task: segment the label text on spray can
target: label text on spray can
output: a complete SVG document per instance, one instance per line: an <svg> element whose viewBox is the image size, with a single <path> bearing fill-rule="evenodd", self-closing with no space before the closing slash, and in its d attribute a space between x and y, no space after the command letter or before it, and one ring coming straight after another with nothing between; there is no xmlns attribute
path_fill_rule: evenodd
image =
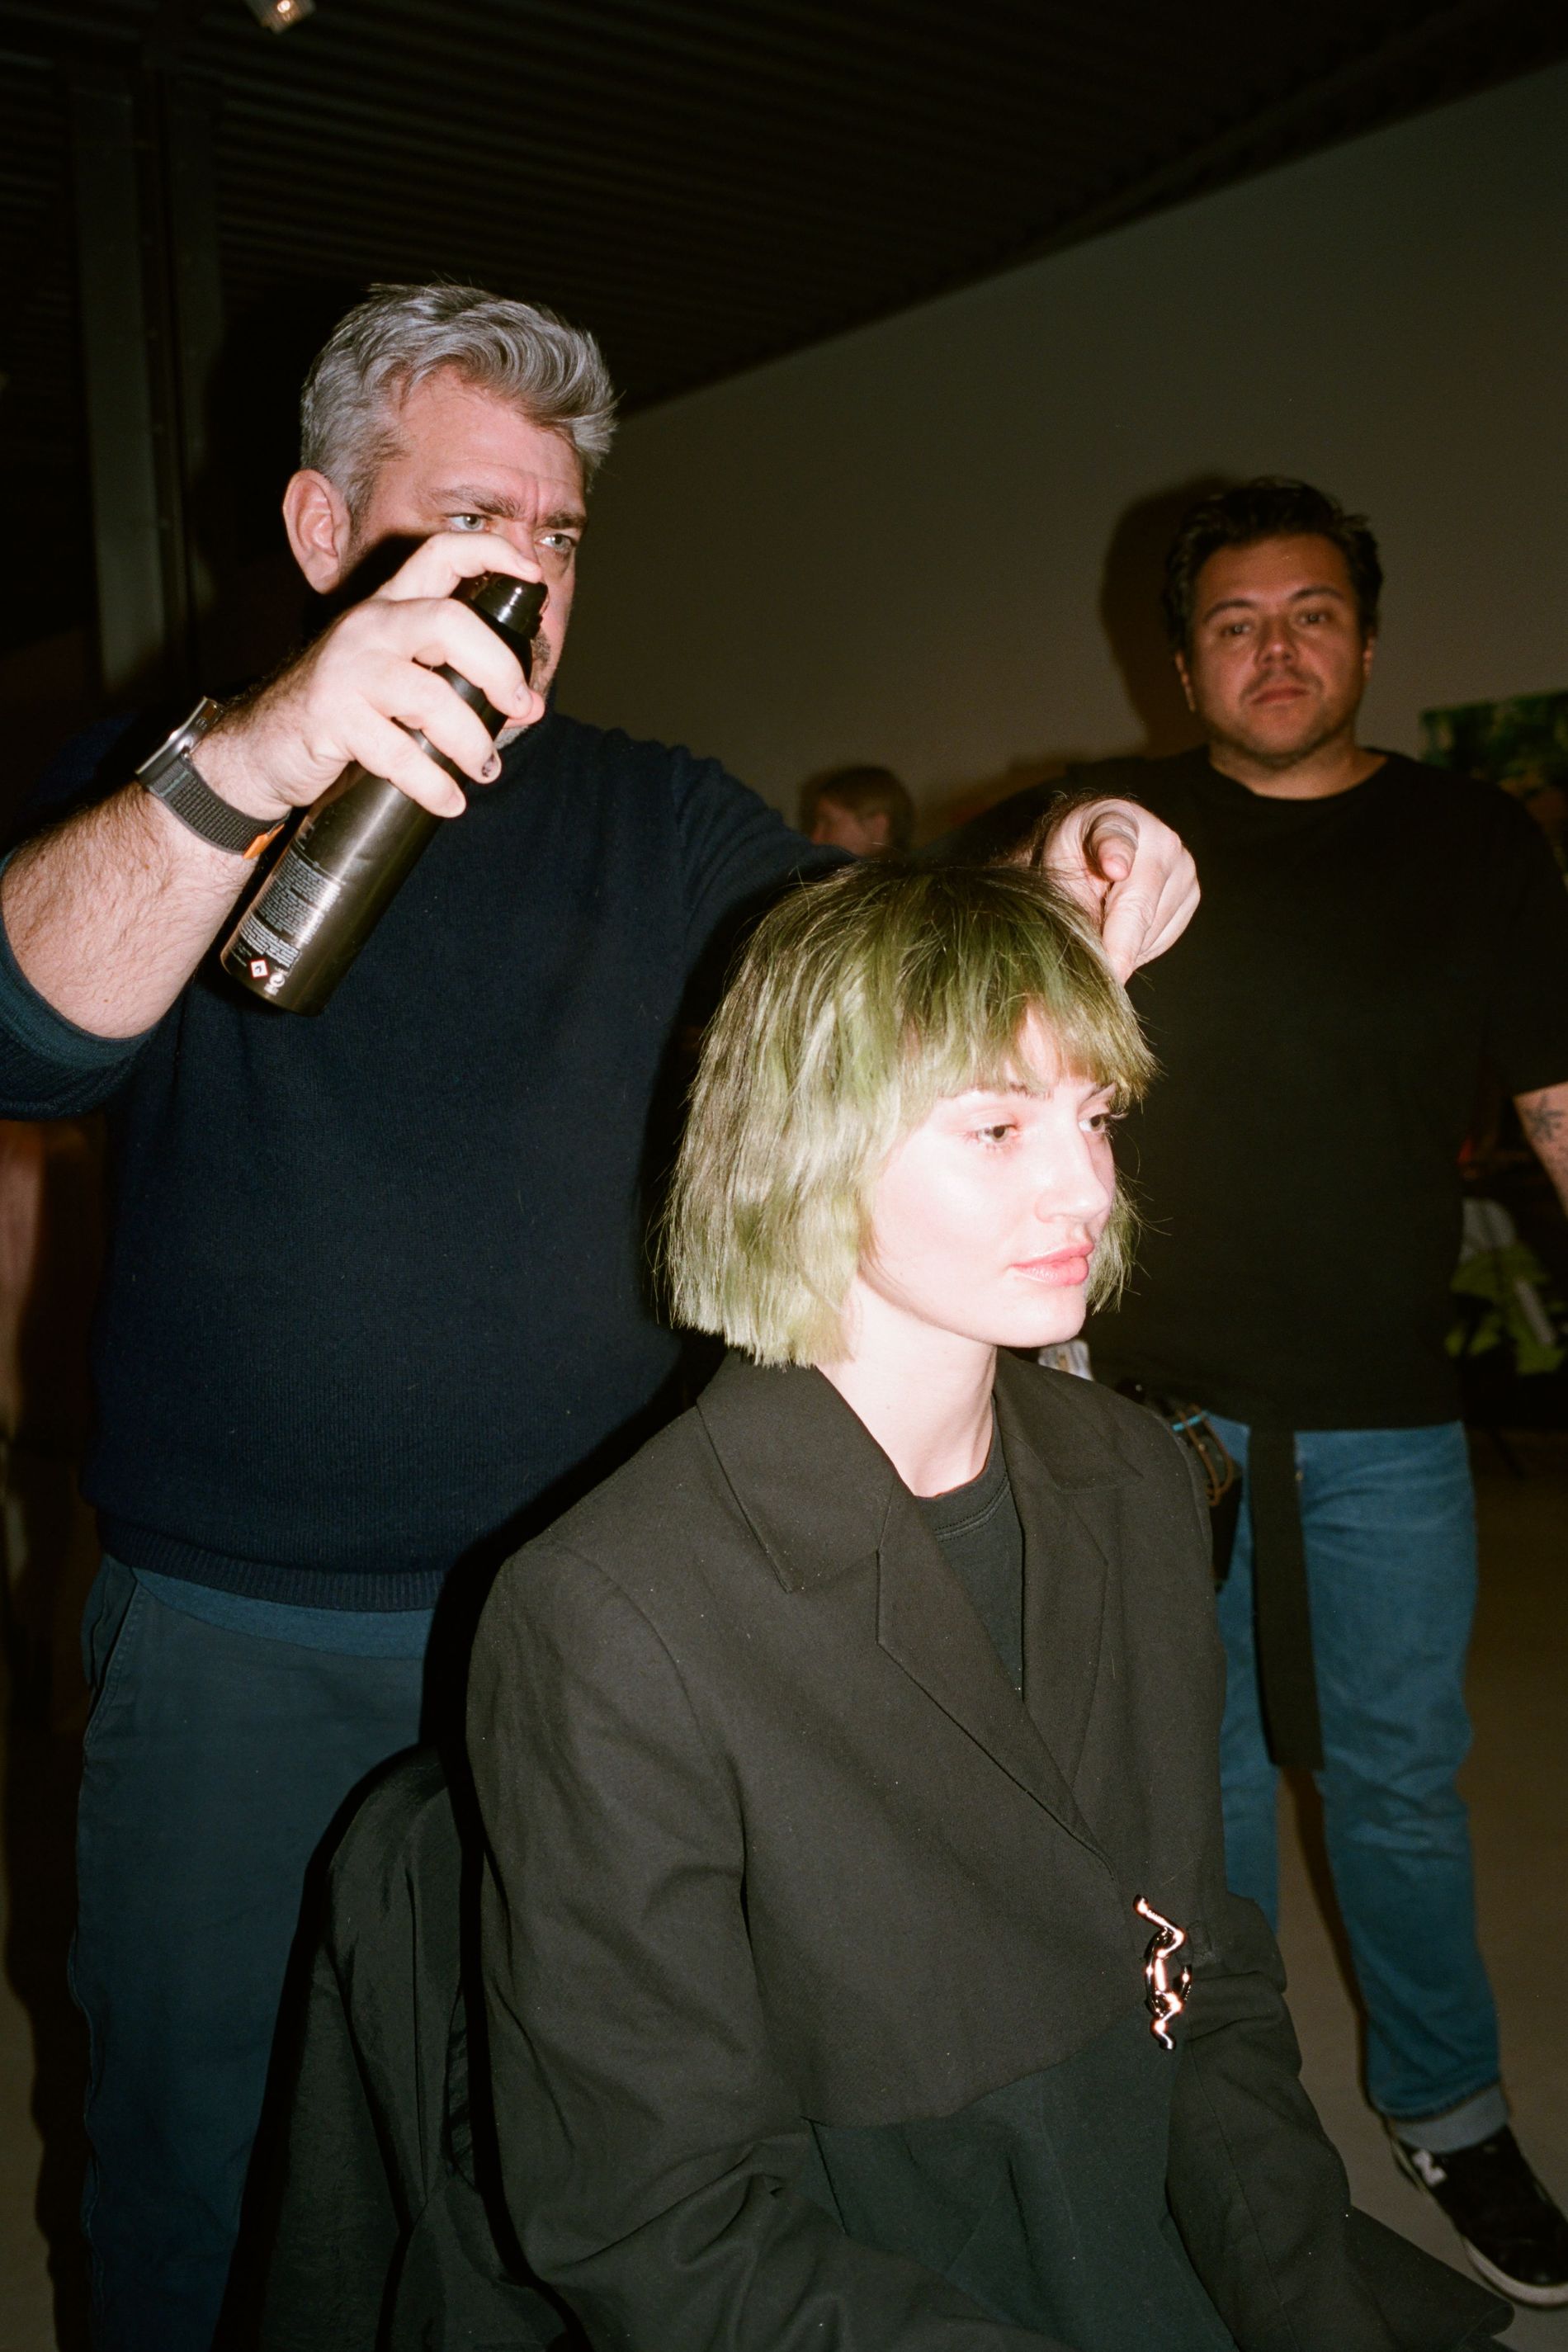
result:
<svg viewBox="0 0 1568 2352"><path fill-rule="evenodd" d="M280 859L264 892L246 912L236 942L247 958L250 975L269 996L281 988L299 954L342 894L342 885L321 870L292 844Z"/></svg>

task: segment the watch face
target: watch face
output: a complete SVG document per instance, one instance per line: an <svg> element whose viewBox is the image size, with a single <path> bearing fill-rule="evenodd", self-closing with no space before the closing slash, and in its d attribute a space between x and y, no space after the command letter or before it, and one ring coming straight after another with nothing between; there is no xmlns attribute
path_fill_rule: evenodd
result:
<svg viewBox="0 0 1568 2352"><path fill-rule="evenodd" d="M192 831L211 845L251 856L264 847L277 827L265 827L214 793L189 759L189 751L205 734L222 707L211 698L204 698L182 727L167 739L135 772L139 781Z"/></svg>
<svg viewBox="0 0 1568 2352"><path fill-rule="evenodd" d="M149 756L136 772L139 778L149 786L162 781L166 772L183 760L211 722L206 714L215 708L207 698L204 698L187 717Z"/></svg>

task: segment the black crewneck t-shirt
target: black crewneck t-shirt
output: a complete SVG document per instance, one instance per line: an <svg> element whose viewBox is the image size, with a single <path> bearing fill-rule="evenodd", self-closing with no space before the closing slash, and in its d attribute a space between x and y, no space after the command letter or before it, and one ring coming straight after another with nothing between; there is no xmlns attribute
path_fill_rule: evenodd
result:
<svg viewBox="0 0 1568 2352"><path fill-rule="evenodd" d="M994 1432L986 1462L977 1478L934 1496L914 1498L921 1517L963 1585L990 1636L1016 1692L1023 1694L1023 1536L1000 1436Z"/></svg>
<svg viewBox="0 0 1568 2352"><path fill-rule="evenodd" d="M1119 1309L1095 1318L1089 1334L1097 1377L1137 1376L1162 1391L1247 1422L1297 1429L1418 1426L1457 1415L1458 1386L1445 1344L1462 1214L1458 1161L1486 1068L1513 1095L1568 1080L1568 898L1542 837L1521 805L1499 789L1393 754L1362 784L1326 800L1272 800L1219 773L1202 750L1164 761L1107 762L1068 779L1138 799L1180 833L1196 861L1204 900L1185 936L1131 984L1162 1075L1118 1136L1118 1160L1146 1220L1133 1278Z"/></svg>

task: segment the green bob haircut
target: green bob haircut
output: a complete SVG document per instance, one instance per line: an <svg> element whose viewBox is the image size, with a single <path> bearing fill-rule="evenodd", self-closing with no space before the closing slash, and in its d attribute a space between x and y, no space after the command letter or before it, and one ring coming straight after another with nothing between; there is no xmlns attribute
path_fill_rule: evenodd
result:
<svg viewBox="0 0 1568 2352"><path fill-rule="evenodd" d="M676 1318L721 1338L763 1364L834 1362L845 1354L844 1312L852 1279L870 1244L873 1190L890 1151L942 1099L987 1085L1051 1084L1070 1071L1131 1101L1144 1090L1154 1066L1126 995L1108 968L1088 918L1042 874L1013 867L922 868L865 863L800 887L774 907L757 926L705 1041L662 1233L664 1267ZM1090 1304L1114 1295L1126 1275L1134 1224L1131 1209L1120 1195L1090 1269ZM1036 1014L1055 1052L1050 1069L1028 1067L1021 1033Z"/></svg>

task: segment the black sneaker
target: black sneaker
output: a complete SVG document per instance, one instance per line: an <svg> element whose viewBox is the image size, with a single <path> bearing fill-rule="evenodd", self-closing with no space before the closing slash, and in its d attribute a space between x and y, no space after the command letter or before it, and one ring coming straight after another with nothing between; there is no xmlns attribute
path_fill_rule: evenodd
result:
<svg viewBox="0 0 1568 2352"><path fill-rule="evenodd" d="M1568 2220L1532 2174L1510 2129L1506 2126L1486 2139L1461 2149L1439 2154L1393 2140L1395 2161L1410 2179L1430 2195L1457 2229L1472 2265L1483 2279L1516 2303L1542 2308L1568 2305Z"/></svg>

